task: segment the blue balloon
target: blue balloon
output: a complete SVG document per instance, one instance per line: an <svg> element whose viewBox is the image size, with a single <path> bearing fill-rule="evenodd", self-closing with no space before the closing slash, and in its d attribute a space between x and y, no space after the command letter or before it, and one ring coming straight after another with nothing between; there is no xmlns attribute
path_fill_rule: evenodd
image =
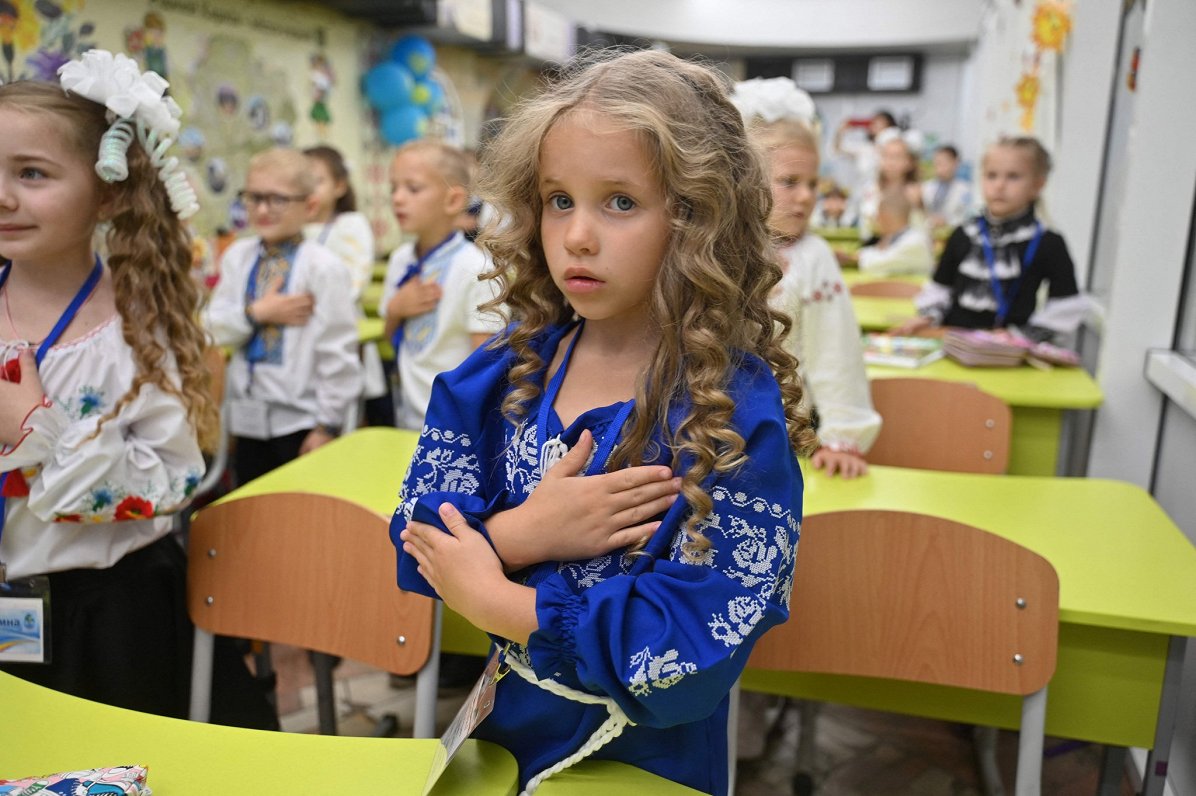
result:
<svg viewBox="0 0 1196 796"><path fill-rule="evenodd" d="M415 84L414 78L408 69L393 62L382 62L368 71L363 80L363 89L370 104L380 112L408 104Z"/></svg>
<svg viewBox="0 0 1196 796"><path fill-rule="evenodd" d="M434 47L426 38L415 35L406 35L395 42L391 49L390 60L409 69L414 76L418 78L426 76L435 64L436 56Z"/></svg>
<svg viewBox="0 0 1196 796"><path fill-rule="evenodd" d="M405 105L390 109L383 114L380 121L380 131L384 140L389 144L396 146L423 136L427 130L428 118L424 111L412 105Z"/></svg>
<svg viewBox="0 0 1196 796"><path fill-rule="evenodd" d="M429 79L416 80L411 97L411 103L423 109L430 114L436 113L444 103L444 91L440 84Z"/></svg>

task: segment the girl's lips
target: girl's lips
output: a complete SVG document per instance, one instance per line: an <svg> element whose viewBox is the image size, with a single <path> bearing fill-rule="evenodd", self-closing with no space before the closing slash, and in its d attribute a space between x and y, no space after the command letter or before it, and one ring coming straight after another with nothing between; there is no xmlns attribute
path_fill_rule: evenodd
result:
<svg viewBox="0 0 1196 796"><path fill-rule="evenodd" d="M565 284L569 291L579 293L590 292L599 288L604 284L599 280L585 276L574 276L565 278Z"/></svg>

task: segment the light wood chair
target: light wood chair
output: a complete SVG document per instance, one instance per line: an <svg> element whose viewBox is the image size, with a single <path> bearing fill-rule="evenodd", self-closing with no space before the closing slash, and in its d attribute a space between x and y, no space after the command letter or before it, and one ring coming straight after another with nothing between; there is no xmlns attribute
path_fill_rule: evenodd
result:
<svg viewBox="0 0 1196 796"><path fill-rule="evenodd" d="M920 292L921 288L918 284L897 280L879 280L867 282L861 282L854 284L849 288L851 296L895 298L912 298Z"/></svg>
<svg viewBox="0 0 1196 796"><path fill-rule="evenodd" d="M340 498L308 493L277 493L240 498L206 507L198 513L191 527L188 573L188 610L197 632L192 677L191 719L205 722L209 716L213 634L220 634L283 643L327 654L354 659L399 675L417 674L414 737L433 737L437 677L438 603L421 595L399 591L395 578L395 552L388 535L389 519Z"/></svg>
<svg viewBox="0 0 1196 796"><path fill-rule="evenodd" d="M886 378L871 380L873 406L883 419L882 430L865 459L874 464L960 472L1002 474L1008 466L1012 420L1011 410L1002 400L969 384L921 378Z"/></svg>
<svg viewBox="0 0 1196 796"><path fill-rule="evenodd" d="M761 669L894 679L1023 696L1016 788L1017 796L1034 796L1040 792L1046 689L1055 669L1058 626L1058 577L1047 560L1018 544L973 527L940 518L902 512L863 510L813 515L804 521L788 622L768 632L755 647L747 665Z"/></svg>

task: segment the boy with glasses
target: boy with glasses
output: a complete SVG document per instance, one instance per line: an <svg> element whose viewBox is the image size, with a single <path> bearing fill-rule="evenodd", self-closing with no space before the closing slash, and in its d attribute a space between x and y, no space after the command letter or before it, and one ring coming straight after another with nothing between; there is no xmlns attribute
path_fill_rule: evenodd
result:
<svg viewBox="0 0 1196 796"><path fill-rule="evenodd" d="M338 256L318 243L304 240L303 230L313 198L313 177L308 159L296 149L270 149L251 159L245 187L239 195L257 235L232 244L222 256L221 276L203 318L216 343L234 351L227 371L228 422L236 443L232 464L241 485L333 439L342 430L350 406L357 401L362 389L357 326L349 272Z"/></svg>

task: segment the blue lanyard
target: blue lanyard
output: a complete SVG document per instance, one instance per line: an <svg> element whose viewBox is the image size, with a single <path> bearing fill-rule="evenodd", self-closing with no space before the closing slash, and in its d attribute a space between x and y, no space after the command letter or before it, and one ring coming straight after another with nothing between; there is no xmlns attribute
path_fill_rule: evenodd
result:
<svg viewBox="0 0 1196 796"><path fill-rule="evenodd" d="M1013 302L1029 269L1044 234L1042 222L1036 222L1036 230L1027 247L1018 278L1007 293L1003 290L996 273L995 262L995 255L987 221L983 215L976 220L980 232L983 251L989 273L991 288L998 305L995 326L1002 327L1010 312Z"/></svg>
<svg viewBox="0 0 1196 796"><path fill-rule="evenodd" d="M549 413L563 383L564 377L575 347L581 335L585 323L579 323L576 332L567 349L560 365L547 386L537 413L536 427L538 444L542 447L548 442L547 426ZM603 472L605 465L622 433L622 429L634 408L635 402L633 398L622 405L600 440L590 465L586 471L585 475L595 475Z"/></svg>
<svg viewBox="0 0 1196 796"><path fill-rule="evenodd" d="M396 289L402 287L421 273L423 267L431 258L449 245L458 236L458 232L454 231L410 264L396 284ZM404 336L405 320L398 324L391 338L392 348L397 359Z"/></svg>
<svg viewBox="0 0 1196 796"><path fill-rule="evenodd" d="M93 269L70 303L64 311L47 337L42 341L35 355L35 363L39 369L46 354L58 340L76 316L79 310L94 291L102 275L102 263L100 257L96 254ZM0 493L0 536L3 532L6 506L6 498ZM4 289L11 270L11 263L0 274L0 289ZM8 480L8 471L0 474L0 491Z"/></svg>

